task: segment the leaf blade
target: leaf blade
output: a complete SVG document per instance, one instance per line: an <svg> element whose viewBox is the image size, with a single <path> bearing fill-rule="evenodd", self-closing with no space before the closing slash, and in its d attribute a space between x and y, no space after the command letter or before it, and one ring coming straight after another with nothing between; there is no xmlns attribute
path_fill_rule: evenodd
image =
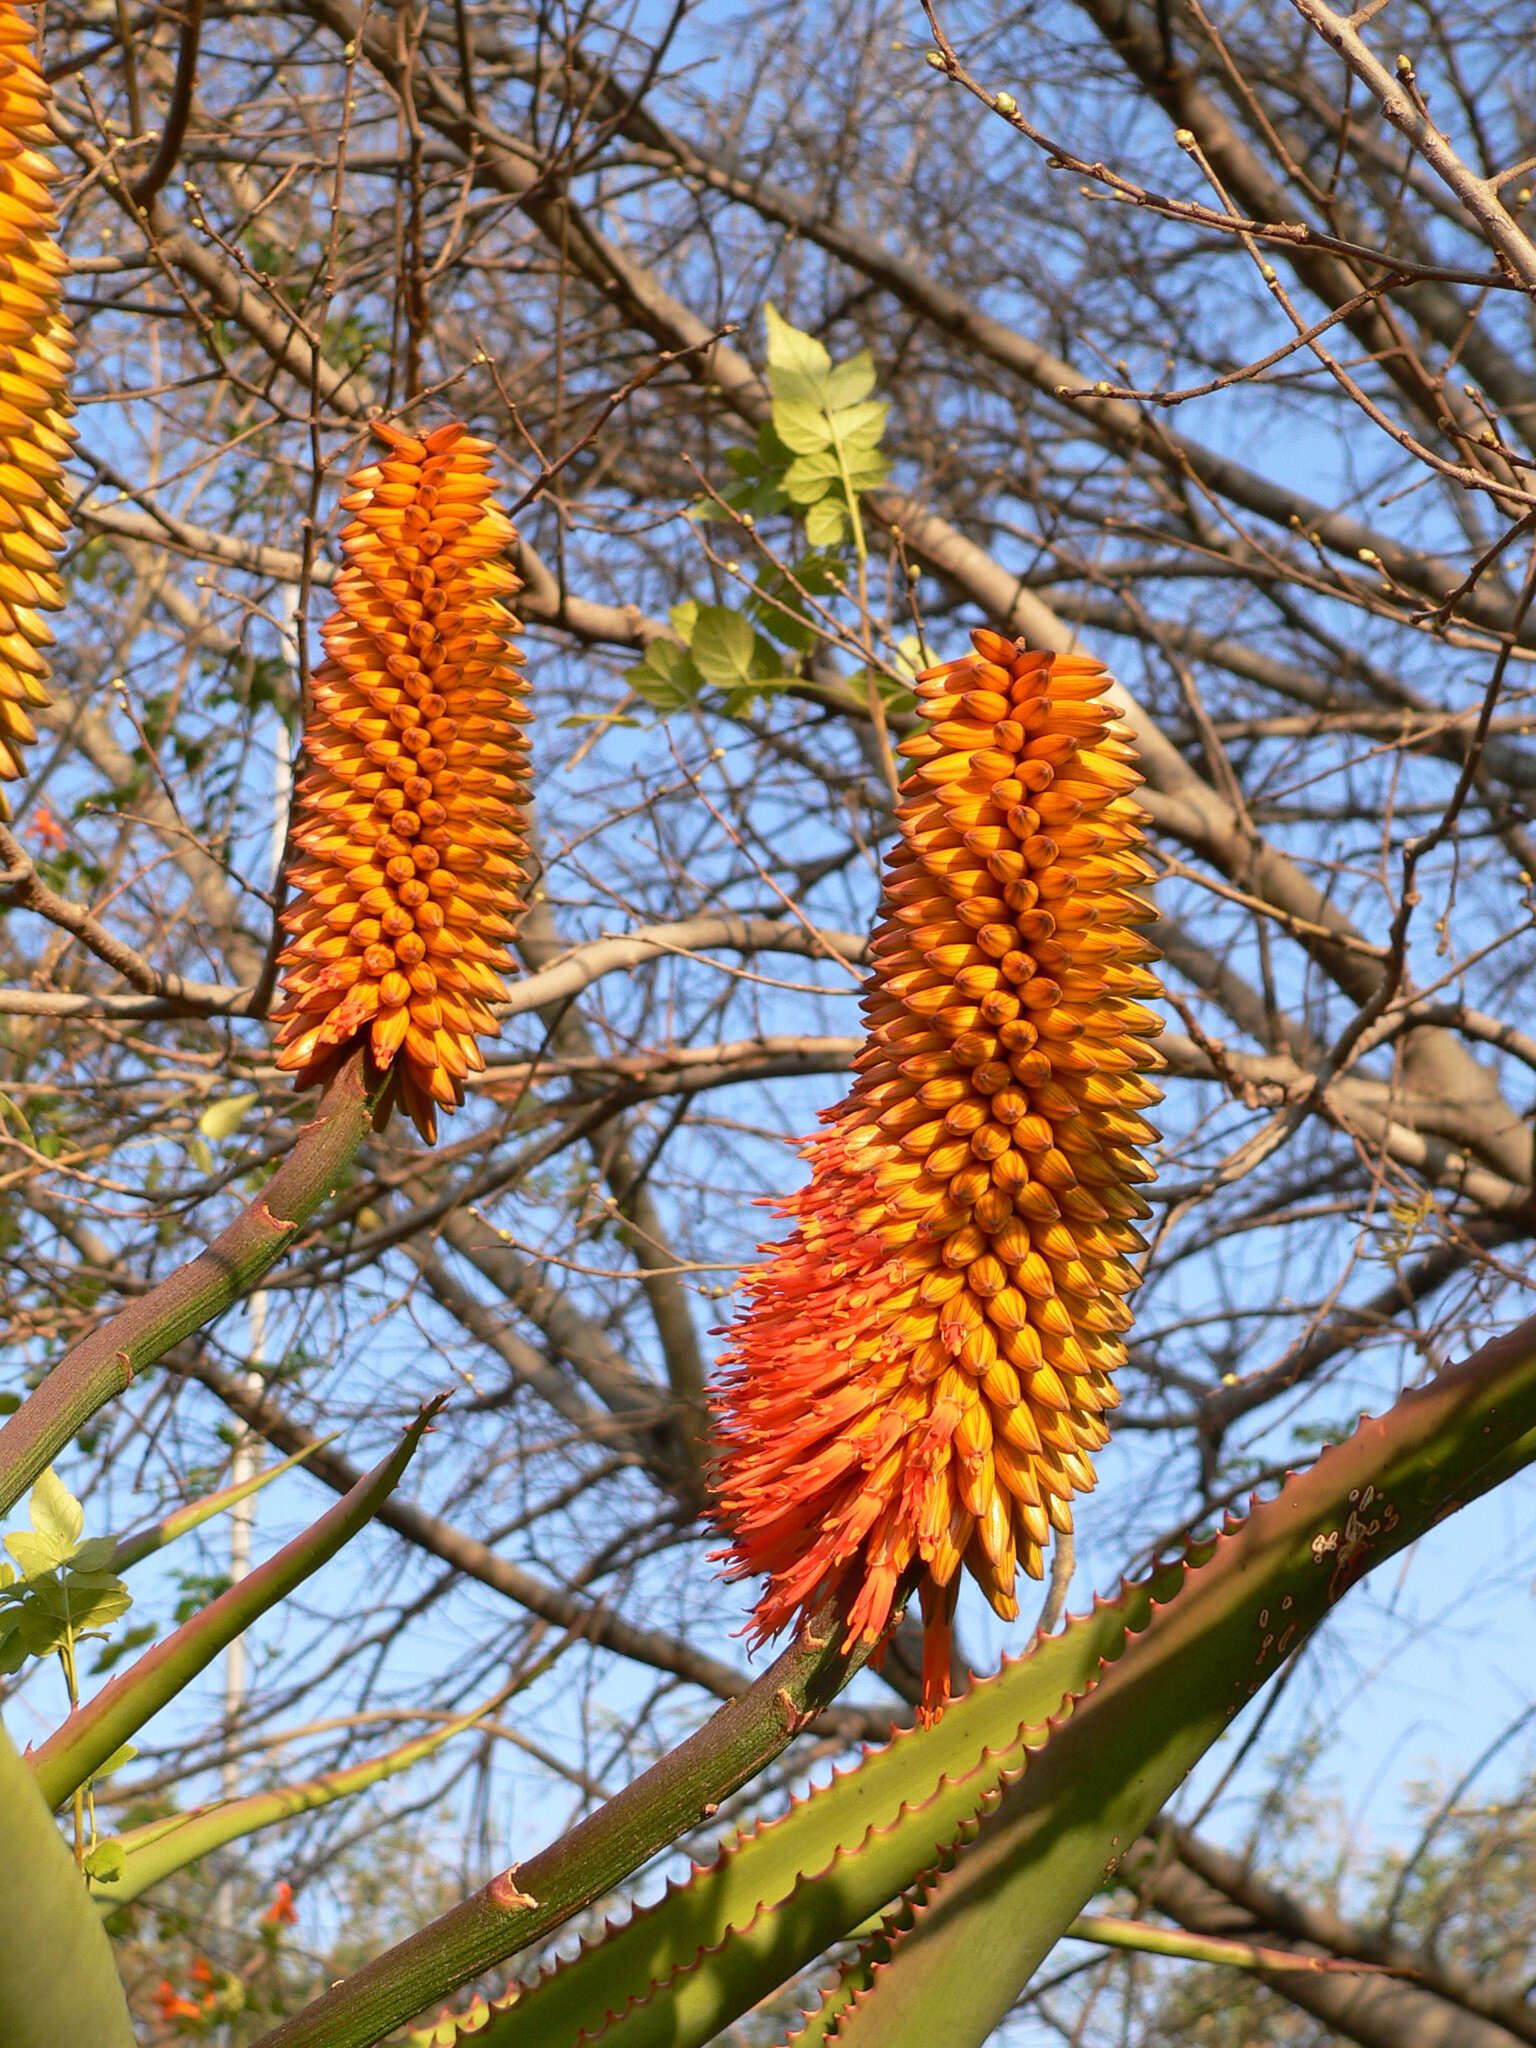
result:
<svg viewBox="0 0 1536 2048"><path fill-rule="evenodd" d="M396 1484L444 1397L428 1404L407 1431L400 1445L317 1522L112 1680L94 1698L75 1711L30 1757L37 1785L50 1805L61 1805L120 1746L212 1660L226 1644L327 1561L362 1527Z"/></svg>
<svg viewBox="0 0 1536 2048"><path fill-rule="evenodd" d="M0 1726L0 2013L0 2038L8 2048L57 2048L61 2042L91 2043L93 2048L134 2048L134 2035L108 1941L46 1803L4 1729Z"/></svg>
<svg viewBox="0 0 1536 2048"><path fill-rule="evenodd" d="M191 1501L153 1523L111 1540L110 1567L120 1574L194 1528L252 1496L306 1460L316 1451L335 1441L335 1432L282 1460L266 1466L251 1477Z"/></svg>
<svg viewBox="0 0 1536 2048"><path fill-rule="evenodd" d="M955 1702L931 1731L901 1730L884 1748L721 1856L717 1863L517 1997L493 2002L492 2017L476 2040L487 2048L512 2048L513 2041L564 2042L601 2023L604 2001L617 2016L601 2036L605 2048L638 2048L689 2022L679 2039L703 2041L751 2003L798 1967L812 1921L825 1947L885 1905L958 1834L998 1784L1023 1724L1043 1724L1075 1690L1083 1688L1155 1594L1171 1593L1182 1567L1174 1567L1094 1610ZM675 1984L712 1947L751 1930L749 1965L733 1973L724 1997L694 1984L684 2013L669 2005L665 2020L659 1995L666 1956L688 1952L670 1975ZM794 1913L775 1930L768 1917L794 1899ZM817 1898L806 1886L824 1872L836 1876ZM922 1811L903 1822L904 1808Z"/></svg>
<svg viewBox="0 0 1536 2048"><path fill-rule="evenodd" d="M70 1493L51 1466L40 1474L32 1489L29 1504L29 1515L34 1533L57 1550L53 1563L62 1563L72 1554L83 1533L84 1515L81 1503Z"/></svg>
<svg viewBox="0 0 1536 2048"><path fill-rule="evenodd" d="M726 690L739 688L751 682L754 645L754 631L750 620L742 613L724 605L709 605L700 608L695 621L690 650L695 664L706 682L716 688Z"/></svg>
<svg viewBox="0 0 1536 2048"><path fill-rule="evenodd" d="M408 1769L484 1718L498 1701L491 1701L387 1752L316 1777L157 1820L113 1838L122 1852L121 1867L112 1875L102 1872L90 1890L103 1911L131 1903L154 1885L215 1850L301 1814L355 1795Z"/></svg>

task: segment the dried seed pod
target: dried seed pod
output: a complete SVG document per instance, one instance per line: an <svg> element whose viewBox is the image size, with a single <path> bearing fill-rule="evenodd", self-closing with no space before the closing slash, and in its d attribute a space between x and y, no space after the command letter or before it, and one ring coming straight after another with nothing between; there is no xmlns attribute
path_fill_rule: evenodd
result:
<svg viewBox="0 0 1536 2048"><path fill-rule="evenodd" d="M296 897L282 917L288 933L277 1058L301 1088L325 1081L359 1040L366 1044L374 1072L389 1074L380 1122L400 1103L429 1144L436 1136L436 1108L462 1104L464 1079L484 1066L476 1040L498 1028L487 1004L506 994L497 970L508 970L527 852L521 826L528 787L527 693L509 600L521 585L504 558L515 531L491 499L490 446L454 423L417 440L395 428L377 427L387 456L352 476L342 504L355 515L340 535L347 562L334 584L338 608L321 631L327 656L314 676L287 880Z"/></svg>
<svg viewBox="0 0 1536 2048"><path fill-rule="evenodd" d="M1158 1016L1139 1000L1160 992L1139 927L1155 915L1134 890L1151 872L1136 850L1147 816L1126 792L1137 782L1128 732L1100 700L1111 678L1090 658L1034 653L991 632L976 632L973 653L917 680L928 728L900 749L915 765L902 787L899 842L888 859L856 1086L806 1148L812 1180L780 1208L797 1226L742 1283L746 1301L723 1362L717 1504L732 1576L765 1575L753 1628L761 1642L838 1590L844 1594L851 1640L880 1641L914 1588L926 1618L923 1715L932 1719L949 1695L950 1624L963 1561L1004 1618L1016 1615L1015 1567L1039 1578L1050 1531L1071 1528L1069 1497L1094 1483L1088 1454L1107 1440L1101 1413L1117 1401L1109 1373L1124 1360L1120 1298L1137 1283L1130 1256L1144 1246L1130 1219L1149 1213L1132 1185L1151 1176L1133 1147L1156 1135L1137 1112L1156 1100ZM1047 836L1017 794L1023 765L1037 795L1068 789L1074 822Z"/></svg>

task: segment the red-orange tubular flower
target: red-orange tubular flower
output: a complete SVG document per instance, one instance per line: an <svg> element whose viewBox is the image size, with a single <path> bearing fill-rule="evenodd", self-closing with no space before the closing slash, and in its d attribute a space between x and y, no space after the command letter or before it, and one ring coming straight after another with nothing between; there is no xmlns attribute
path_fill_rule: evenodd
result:
<svg viewBox="0 0 1536 2048"><path fill-rule="evenodd" d="M916 766L904 783L863 1006L869 1034L852 1091L806 1148L813 1178L781 1207L797 1227L749 1276L719 1398L718 1521L729 1537L731 1575L766 1575L753 1626L758 1642L840 1593L852 1642L880 1642L914 1587L926 1618L923 1711L931 1719L949 1695L950 1627L963 1562L1002 1618L1016 1617L1016 1568L1040 1578L1050 1531L1071 1529L1070 1497L1094 1485L1090 1454L1106 1442L1141 1238L1132 1221L1151 1213L1135 1186L1152 1178L1138 1148L1157 1136L1140 1112L1161 1097L1145 1072L1164 1064L1149 1042L1162 1022L1140 999L1160 992L1139 927L1155 915L1132 887L1146 880L1134 745L1103 697L1110 677L1085 656L1034 653L992 632L975 632L973 654L928 672L917 683L927 729L900 749Z"/></svg>
<svg viewBox="0 0 1536 2048"><path fill-rule="evenodd" d="M325 1080L360 1041L366 1045L374 1075L387 1075L380 1120L399 1102L429 1144L436 1135L436 1109L463 1103L465 1078L484 1067L476 1039L498 1028L487 1004L502 998L526 857L522 809L528 793L527 686L509 602L521 585L505 558L515 530L491 500L490 446L453 423L417 439L393 427L377 427L389 454L352 476L342 505L354 515L341 536L346 562L334 584L338 608L322 629L326 658L315 674L287 880L297 896L282 919L293 939L280 958L286 970L276 1062L303 1088Z"/></svg>
<svg viewBox="0 0 1536 2048"><path fill-rule="evenodd" d="M35 57L33 23L8 0L0 0L0 785L23 774L23 747L37 736L28 708L47 704L45 649L54 637L39 614L63 606L62 584L55 561L68 524L62 464L74 438L66 389L73 342L62 306L62 276L67 264L54 239L57 219L49 187L57 172L46 156L50 91ZM0 786L0 820L11 814Z"/></svg>

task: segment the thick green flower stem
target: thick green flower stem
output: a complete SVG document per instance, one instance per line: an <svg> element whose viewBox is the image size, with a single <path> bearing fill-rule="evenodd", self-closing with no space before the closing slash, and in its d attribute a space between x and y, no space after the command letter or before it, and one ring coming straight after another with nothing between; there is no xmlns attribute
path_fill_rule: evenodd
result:
<svg viewBox="0 0 1536 2048"><path fill-rule="evenodd" d="M298 1133L293 1148L254 1202L196 1258L127 1306L69 1351L0 1431L0 1514L6 1513L90 1418L129 1387L137 1373L235 1303L277 1260L336 1187L368 1129L380 1084L367 1085L361 1050L344 1065L323 1096L313 1120Z"/></svg>
<svg viewBox="0 0 1536 2048"><path fill-rule="evenodd" d="M700 1729L567 1835L524 1864L515 1865L440 1918L351 1976L258 2042L257 2048L369 2048L413 2016L521 1950L541 1940L690 1828L711 1817L717 1805L779 1755L865 1663L869 1645L842 1648L843 1623L829 1605L799 1631L790 1646L748 1691L725 1705Z"/></svg>
<svg viewBox="0 0 1536 2048"><path fill-rule="evenodd" d="M52 1816L5 1731L0 1726L0 2039L7 2048L60 2048L66 2043L99 2048L133 2048L134 2036L108 1940L86 1888Z"/></svg>

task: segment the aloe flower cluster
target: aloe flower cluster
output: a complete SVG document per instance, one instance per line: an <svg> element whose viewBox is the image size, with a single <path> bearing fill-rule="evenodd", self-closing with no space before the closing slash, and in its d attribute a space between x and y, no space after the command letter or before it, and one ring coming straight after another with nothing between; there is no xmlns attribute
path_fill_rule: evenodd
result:
<svg viewBox="0 0 1536 2048"><path fill-rule="evenodd" d="M0 4L0 785L24 773L23 748L37 736L29 710L47 704L48 663L43 652L54 637L39 614L63 607L63 588L55 559L69 524L62 464L74 440L66 389L73 344L62 306L62 276L67 264L55 240L57 218L49 187L57 172L44 154L50 91L37 62L31 21L12 4ZM0 819L11 814L0 786Z"/></svg>
<svg viewBox="0 0 1536 2048"><path fill-rule="evenodd" d="M287 945L277 1060L303 1088L325 1080L360 1042L376 1075L386 1076L381 1118L399 1102L429 1144L436 1136L436 1110L462 1104L467 1075L484 1067L476 1039L497 1029L488 1005L503 997L528 846L521 830L529 776L527 687L510 602L521 584L505 558L515 530L491 499L490 446L454 423L417 439L393 427L378 427L388 453L349 479L336 611L322 629L326 658L314 676L288 881L297 897L284 915Z"/></svg>
<svg viewBox="0 0 1536 2048"><path fill-rule="evenodd" d="M718 1511L733 1575L765 1575L754 1627L759 1641L841 1594L849 1639L880 1643L913 1590L926 1620L923 1712L931 1718L949 1697L950 1629L963 1566L1004 1619L1017 1615L1016 1571L1040 1578L1051 1532L1071 1529L1071 1497L1091 1487L1124 1349L1149 1169L1140 1150L1157 1136L1141 1112L1158 1100L1154 949L1138 929L1155 915L1135 887L1147 880L1135 747L1104 696L1110 677L1093 659L1032 652L992 632L973 633L974 652L918 678L925 729L901 748L910 761L872 949L876 964L863 1002L868 1034L853 1090L805 1149L811 1181L781 1206L796 1228L744 1282L745 1308L732 1333L719 1405Z"/></svg>

